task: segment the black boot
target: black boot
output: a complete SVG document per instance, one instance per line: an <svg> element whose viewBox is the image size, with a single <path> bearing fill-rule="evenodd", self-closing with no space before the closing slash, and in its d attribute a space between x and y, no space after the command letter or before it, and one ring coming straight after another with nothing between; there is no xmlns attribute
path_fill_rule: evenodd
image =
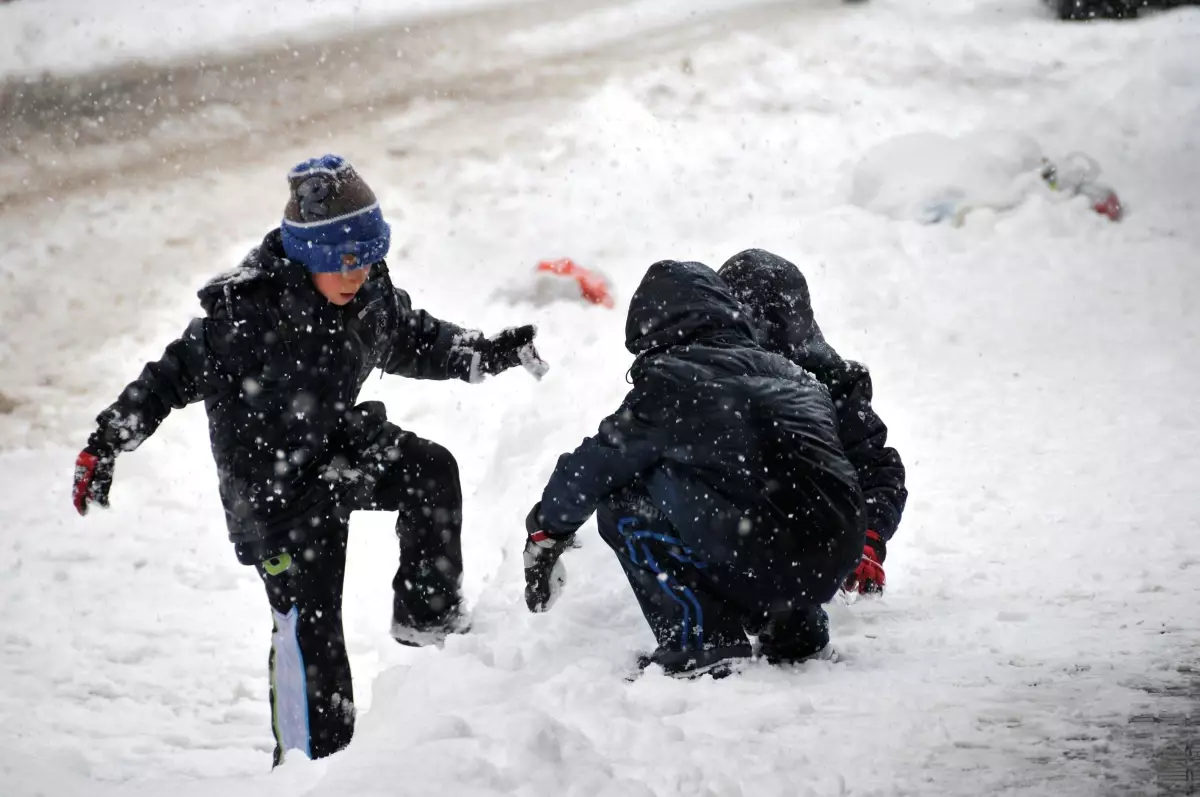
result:
<svg viewBox="0 0 1200 797"><path fill-rule="evenodd" d="M461 608L461 602L454 604L452 608L436 616L425 614L414 614L409 608L408 603L397 594L394 603L393 618L391 633L394 639L402 645L417 647L433 645L440 647L450 634L465 633L470 630L469 620Z"/></svg>
<svg viewBox="0 0 1200 797"><path fill-rule="evenodd" d="M428 539L414 539L414 535L401 534L401 562L393 582L394 595L392 635L401 644L413 646L440 645L448 634L465 632L469 625L464 614L460 589L462 569L461 549L457 535L444 530L441 535L451 536L451 540L444 540L433 546Z"/></svg>
<svg viewBox="0 0 1200 797"><path fill-rule="evenodd" d="M692 651L683 651L660 647L651 654L639 656L638 667L642 670L654 663L661 666L667 675L689 679L708 675L716 679L722 678L732 674L737 670L738 665L751 659L753 652L749 639L743 641L721 646Z"/></svg>
<svg viewBox="0 0 1200 797"><path fill-rule="evenodd" d="M763 628L757 630L761 654L770 664L792 664L816 658L831 658L833 653L830 647L828 616L822 607L818 606L801 606L789 611L773 613Z"/></svg>

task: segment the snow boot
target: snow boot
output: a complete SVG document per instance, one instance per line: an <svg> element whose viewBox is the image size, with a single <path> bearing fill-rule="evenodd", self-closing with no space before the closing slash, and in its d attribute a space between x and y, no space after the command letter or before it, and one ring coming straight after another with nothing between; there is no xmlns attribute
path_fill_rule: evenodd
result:
<svg viewBox="0 0 1200 797"><path fill-rule="evenodd" d="M428 610L414 612L410 608L407 601L397 594L394 601L391 635L400 644L413 647L435 646L441 647L448 635L468 633L470 629L470 620L462 609L461 600L457 601L441 613L434 613Z"/></svg>
<svg viewBox="0 0 1200 797"><path fill-rule="evenodd" d="M727 677L737 671L740 665L750 660L754 651L748 640L742 643L693 651L670 650L660 647L651 654L639 656L637 664L640 672L653 664L659 665L668 676L685 679L693 679L708 675L716 679Z"/></svg>
<svg viewBox="0 0 1200 797"><path fill-rule="evenodd" d="M837 656L829 644L828 616L821 606L800 606L788 612L773 615L764 627L757 631L760 655L771 664L793 664L814 659L828 659Z"/></svg>

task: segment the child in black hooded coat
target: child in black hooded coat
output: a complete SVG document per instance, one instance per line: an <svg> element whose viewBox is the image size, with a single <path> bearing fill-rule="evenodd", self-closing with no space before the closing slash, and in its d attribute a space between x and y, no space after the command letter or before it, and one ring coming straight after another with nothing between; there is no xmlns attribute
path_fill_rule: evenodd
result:
<svg viewBox="0 0 1200 797"><path fill-rule="evenodd" d="M360 509L396 512L401 560L394 579L393 636L405 645L427 644L465 628L460 595L462 498L457 461L448 449L389 422L382 402L357 402L365 380L374 370L417 379L478 381L521 364L538 373L545 367L535 353L533 326L510 329L488 338L413 308L409 295L393 284L385 260L391 235L373 191L347 161L329 154L300 164L288 174L290 195L281 224L250 251L238 269L210 281L198 294L204 312L99 415L95 431L76 461L73 498L79 514L107 504L116 458L139 447L173 411L203 401L229 538L241 563L257 568L275 622L269 663L276 764L293 748L313 759L330 755L350 743L355 717L351 675L342 628L342 598L349 514Z"/></svg>
<svg viewBox="0 0 1200 797"><path fill-rule="evenodd" d="M531 611L544 610L554 595L554 565L578 528L596 511L600 534L617 555L659 645L651 659L672 672L689 672L751 653L747 632L758 634L765 657L775 661L797 661L822 652L829 641L827 618L821 605L831 599L859 560L865 527L861 489L837 436L837 424L828 390L785 358L760 348L754 326L723 280L703 264L662 261L651 266L630 302L625 345L637 358L630 372L633 387L618 410L572 453L563 455L527 521L526 598Z"/></svg>
<svg viewBox="0 0 1200 797"><path fill-rule="evenodd" d="M897 531L906 503L905 469L899 453L887 444L888 428L872 407L873 389L871 375L864 364L843 359L825 339L815 319L806 279L795 265L779 256L761 249L748 249L729 259L718 271L738 300L750 309L758 330L758 341L765 349L782 355L817 377L829 389L837 416L839 438L863 490L867 513L867 537L859 565L844 585L847 590L863 593L882 593L886 582L883 567L887 544Z"/></svg>

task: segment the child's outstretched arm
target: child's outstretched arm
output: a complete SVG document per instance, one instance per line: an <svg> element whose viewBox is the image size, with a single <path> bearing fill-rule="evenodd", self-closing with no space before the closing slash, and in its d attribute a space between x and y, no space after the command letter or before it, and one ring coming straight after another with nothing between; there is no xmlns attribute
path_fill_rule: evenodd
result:
<svg viewBox="0 0 1200 797"><path fill-rule="evenodd" d="M260 336L256 338L251 322L232 323L225 319L204 318L193 320L180 338L168 345L160 359L146 364L140 375L123 390L118 399L97 417L97 428L76 460L73 501L78 513L85 514L92 504L107 506L114 462L117 454L135 450L154 432L171 411L230 389L240 389L237 378L250 362L257 361L258 353L265 344Z"/></svg>
<svg viewBox="0 0 1200 797"><path fill-rule="evenodd" d="M632 392L618 411L601 423L598 434L585 439L575 451L561 456L539 502L533 507L526 521L527 538L523 555L526 605L532 612L542 612L549 608L562 585L561 574L556 575L559 559L575 532L607 497L627 486L659 460L665 445L663 432L647 419L639 418L635 410L636 401Z"/></svg>
<svg viewBox="0 0 1200 797"><path fill-rule="evenodd" d="M665 444L663 431L639 417L628 399L622 408L601 423L598 434L585 439L573 452L562 455L544 490L540 504L541 530L558 537L565 537L575 532L592 514L604 499L627 486L661 459Z"/></svg>
<svg viewBox="0 0 1200 797"><path fill-rule="evenodd" d="M396 322L391 334L391 350L382 370L388 373L414 378L440 380L455 378L470 382L480 382L485 376L494 375L521 364L539 379L548 369L534 347L536 328L531 325L507 329L489 339L477 330L466 330L452 323L440 320L423 310L413 310L408 293L395 288Z"/></svg>

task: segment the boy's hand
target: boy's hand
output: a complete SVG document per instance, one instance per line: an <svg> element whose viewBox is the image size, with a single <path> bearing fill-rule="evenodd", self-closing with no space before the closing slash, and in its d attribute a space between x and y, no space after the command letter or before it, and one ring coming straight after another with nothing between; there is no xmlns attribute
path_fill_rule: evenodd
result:
<svg viewBox="0 0 1200 797"><path fill-rule="evenodd" d="M532 324L519 327L506 329L493 337L485 340L479 348L480 356L479 369L482 374L495 375L515 366L522 365L539 380L548 370L549 366L540 358L533 343L537 330Z"/></svg>
<svg viewBox="0 0 1200 797"><path fill-rule="evenodd" d="M887 580L882 566L882 562L885 555L885 544L881 536L873 530L868 530L862 557L856 569L845 581L843 589L848 592L857 592L861 594L882 594Z"/></svg>
<svg viewBox="0 0 1200 797"><path fill-rule="evenodd" d="M115 454L90 445L78 454L74 470L73 503L80 515L85 515L93 502L104 508L109 506L108 495L112 480Z"/></svg>
<svg viewBox="0 0 1200 797"><path fill-rule="evenodd" d="M526 522L528 535L523 555L526 581L525 598L528 610L535 613L547 611L558 596L566 580L565 568L559 562L559 557L570 544L573 535L565 538L554 538L540 528L540 502L531 511Z"/></svg>

